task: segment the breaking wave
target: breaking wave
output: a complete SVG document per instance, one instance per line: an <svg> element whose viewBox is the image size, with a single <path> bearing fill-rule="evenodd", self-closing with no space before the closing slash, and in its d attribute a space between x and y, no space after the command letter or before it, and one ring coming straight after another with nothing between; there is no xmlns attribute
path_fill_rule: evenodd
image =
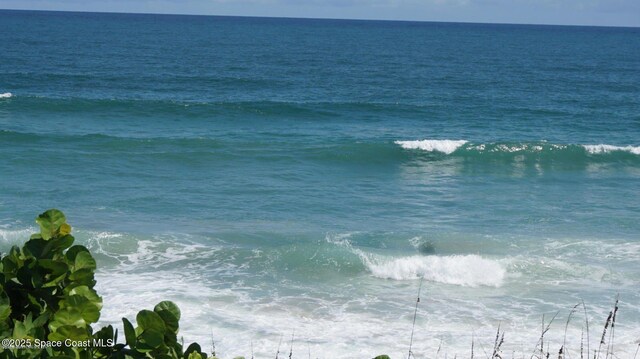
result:
<svg viewBox="0 0 640 359"><path fill-rule="evenodd" d="M548 156L578 156L624 154L640 155L640 146L619 146L607 144L555 144L544 141L530 142L504 142L482 143L473 143L466 140L439 140L425 139L427 140L395 141L394 143L407 150L416 150L441 153L448 155L465 155L469 156L478 155L505 155L514 154Z"/></svg>

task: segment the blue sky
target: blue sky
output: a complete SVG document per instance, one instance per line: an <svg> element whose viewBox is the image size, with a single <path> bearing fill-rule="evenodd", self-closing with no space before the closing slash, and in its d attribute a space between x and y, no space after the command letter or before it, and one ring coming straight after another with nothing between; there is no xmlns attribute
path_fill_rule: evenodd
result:
<svg viewBox="0 0 640 359"><path fill-rule="evenodd" d="M640 0L0 0L0 9L25 9L157 13L260 16L368 19L443 21L506 23L558 24L622 26L640 26Z"/></svg>

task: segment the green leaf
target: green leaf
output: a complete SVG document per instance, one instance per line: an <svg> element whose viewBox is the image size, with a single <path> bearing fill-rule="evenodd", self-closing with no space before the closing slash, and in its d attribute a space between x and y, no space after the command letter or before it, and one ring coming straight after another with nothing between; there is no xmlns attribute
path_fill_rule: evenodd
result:
<svg viewBox="0 0 640 359"><path fill-rule="evenodd" d="M138 341L137 349L143 351L147 349L155 349L159 347L164 344L163 336L163 332L158 330L152 329L148 329L143 331L141 335L139 336Z"/></svg>
<svg viewBox="0 0 640 359"><path fill-rule="evenodd" d="M0 322L3 322L9 318L11 313L11 306L7 304L4 304L0 305Z"/></svg>
<svg viewBox="0 0 640 359"><path fill-rule="evenodd" d="M88 323L93 323L97 322L100 316L100 307L85 297L78 295L73 295L66 298L62 303L62 308L71 308L75 309L79 311L83 319Z"/></svg>
<svg viewBox="0 0 640 359"><path fill-rule="evenodd" d="M201 352L201 348L199 344L195 343L191 343L187 348L184 353L184 358L187 359L189 358L192 353L199 353Z"/></svg>
<svg viewBox="0 0 640 359"><path fill-rule="evenodd" d="M179 326L179 322L181 315L181 313L177 305L170 301L163 301L155 306L154 310L162 319L169 330L175 333L177 333Z"/></svg>
<svg viewBox="0 0 640 359"><path fill-rule="evenodd" d="M88 251L81 251L75 256L74 263L74 271L78 271L84 269L88 269L92 270L92 271L96 269L96 263L94 259Z"/></svg>
<svg viewBox="0 0 640 359"><path fill-rule="evenodd" d="M58 285L62 281L66 278L69 269L68 265L64 262L59 260L44 259L40 259L37 263L37 265L44 269L45 274L44 277L44 283L41 287L53 287Z"/></svg>
<svg viewBox="0 0 640 359"><path fill-rule="evenodd" d="M36 220L40 227L41 235L44 240L48 240L54 236L58 233L60 228L66 221L64 214L60 211L56 209L51 209L41 214L40 214Z"/></svg>
<svg viewBox="0 0 640 359"><path fill-rule="evenodd" d="M125 333L125 337L126 343L130 348L135 349L136 339L136 334L133 326L129 320L125 318L122 318Z"/></svg>
<svg viewBox="0 0 640 359"><path fill-rule="evenodd" d="M12 338L16 339L20 339L28 337L28 330L23 322L15 320L14 321L14 322Z"/></svg>
<svg viewBox="0 0 640 359"><path fill-rule="evenodd" d="M75 295L83 296L89 300L93 303L101 308L102 306L102 299L97 293L94 289L88 287L83 285L84 286L78 286L74 287L69 290L65 290L66 294L70 296Z"/></svg>
<svg viewBox="0 0 640 359"><path fill-rule="evenodd" d="M66 339L70 339L76 341L83 340L87 340L91 338L86 328L81 328L74 326L69 325L65 325L57 328L57 329L49 334L48 339L54 341L65 341Z"/></svg>
<svg viewBox="0 0 640 359"><path fill-rule="evenodd" d="M2 260L3 269L2 272L7 275L15 275L18 269L23 265L24 261L21 257L20 249L16 246L13 246L8 254L3 257Z"/></svg>
<svg viewBox="0 0 640 359"><path fill-rule="evenodd" d="M54 254L61 254L64 249L71 247L74 241L74 237L70 235L62 235L48 241L47 250L52 252Z"/></svg>
<svg viewBox="0 0 640 359"><path fill-rule="evenodd" d="M136 317L137 325L145 331L148 330L154 330L159 332L163 334L166 328L164 322L160 316L155 312L148 310L141 310Z"/></svg>
<svg viewBox="0 0 640 359"><path fill-rule="evenodd" d="M85 252L89 253L89 250L85 247L81 245L75 245L73 246L67 250L66 255L67 260L70 264L74 264L76 256L79 254L77 253Z"/></svg>
<svg viewBox="0 0 640 359"><path fill-rule="evenodd" d="M189 354L188 359L203 359L203 355L201 353L195 352L193 352Z"/></svg>
<svg viewBox="0 0 640 359"><path fill-rule="evenodd" d="M114 337L114 329L112 325L108 325L108 326L102 328L97 332L94 335L94 337L104 339L113 339Z"/></svg>
<svg viewBox="0 0 640 359"><path fill-rule="evenodd" d="M59 327L68 325L77 327L82 328L87 325L86 321L83 319L82 314L79 310L75 308L70 308L69 307L62 309L58 310L54 315L53 320L49 324L49 329L53 332Z"/></svg>
<svg viewBox="0 0 640 359"><path fill-rule="evenodd" d="M49 319L50 315L47 311L39 316L33 321L33 325L36 327L41 327L45 325Z"/></svg>
<svg viewBox="0 0 640 359"><path fill-rule="evenodd" d="M90 269L86 268L74 272L69 275L69 280L73 281L76 284L89 286L93 287L95 285L94 276L94 271Z"/></svg>
<svg viewBox="0 0 640 359"><path fill-rule="evenodd" d="M23 248L29 254L37 258L41 258L45 257L46 253L45 253L47 245L47 241L44 239L31 239L26 242Z"/></svg>

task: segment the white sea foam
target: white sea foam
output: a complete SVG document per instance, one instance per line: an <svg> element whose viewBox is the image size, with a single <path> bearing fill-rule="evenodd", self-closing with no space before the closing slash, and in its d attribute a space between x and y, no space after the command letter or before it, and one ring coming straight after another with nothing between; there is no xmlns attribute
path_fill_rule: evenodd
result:
<svg viewBox="0 0 640 359"><path fill-rule="evenodd" d="M416 140L414 141L395 141L394 143L399 145L405 149L417 149L426 151L431 152L441 152L446 154L450 154L456 151L460 147L469 142L465 140Z"/></svg>
<svg viewBox="0 0 640 359"><path fill-rule="evenodd" d="M1 93L0 95L0 99L5 98L11 98L13 96L12 93L6 92L8 93Z"/></svg>
<svg viewBox="0 0 640 359"><path fill-rule="evenodd" d="M599 154L620 151L628 152L633 154L640 155L640 146L617 146L605 144L600 144L596 145L583 145L586 151L592 154Z"/></svg>
<svg viewBox="0 0 640 359"><path fill-rule="evenodd" d="M370 256L362 256L363 260L369 271L375 276L381 278L399 280L408 280L423 277L427 280L442 283L473 287L484 286L500 287L505 279L506 271L498 262L483 258L478 255L454 255L452 256L414 256L395 258L389 258Z"/></svg>
<svg viewBox="0 0 640 359"><path fill-rule="evenodd" d="M7 242L13 244L20 244L24 242L29 239L32 234L38 232L34 228L14 229L4 229L0 228L0 241Z"/></svg>
<svg viewBox="0 0 640 359"><path fill-rule="evenodd" d="M383 352L398 358L406 354L406 343L397 338L411 326L418 281L375 280L347 274L349 280L339 283L280 281L276 283L254 283L244 274L217 271L226 261L217 262L216 252L205 246L183 242L180 236L163 236L161 240L139 240L125 251L119 247L128 234L98 233L109 248L129 255L116 267L105 270L102 266L98 273L98 290L105 303L99 325L113 324L122 332L122 317L135 318L136 312L165 299L175 301L182 310L181 334L186 342L209 343L214 336L217 353L225 357L248 356L247 342L251 341L256 357L266 357L276 349L282 337L296 327L294 347L318 357L341 359L372 357ZM561 275L574 271L576 267L563 265L564 257L550 262L549 248L563 248L565 253L582 253L583 242L557 241L535 246L541 253L496 259L472 255L394 257L371 253L351 245L358 232L326 236L327 242L346 249L361 258L370 276L397 279L415 279L424 274L426 280L457 285L425 285L417 315L416 331L413 350L417 357L427 357L441 349L450 356L467 354L472 341L485 347L493 345L497 323L506 331L504 353L526 353L539 337L534 330L543 312L563 310L547 335L550 343L561 343L565 334L569 343L580 343L582 331L581 320L572 321L565 332L565 317L575 303L572 296L546 296L534 289L547 287ZM620 311L629 316L628 325L616 333L616 354L630 358L636 350L638 306L621 300ZM605 319L610 305L590 297L589 318ZM575 356L579 355L579 344L567 349ZM522 277L514 280L509 277L515 272L522 272ZM254 254L259 258L266 254L254 249ZM214 266L203 268L202 263L215 262ZM158 266L157 262L174 263L170 266ZM410 242L420 243L425 239L417 237ZM628 255L631 260L639 248L634 246L634 252ZM187 263L205 258L192 267ZM344 336L344 328L350 328L350 335ZM577 281L560 283L565 287ZM502 286L498 291L490 287ZM521 289L531 287L531 292Z"/></svg>
<svg viewBox="0 0 640 359"><path fill-rule="evenodd" d="M501 287L506 276L506 270L498 261L483 258L478 255L425 256L421 255L398 257L393 257L369 253L352 246L349 237L355 233L348 233L337 235L326 236L326 241L346 248L359 257L372 275L379 278L398 280L411 280L423 277L428 281L471 287L484 286ZM414 237L410 241L417 244L421 241L421 237Z"/></svg>

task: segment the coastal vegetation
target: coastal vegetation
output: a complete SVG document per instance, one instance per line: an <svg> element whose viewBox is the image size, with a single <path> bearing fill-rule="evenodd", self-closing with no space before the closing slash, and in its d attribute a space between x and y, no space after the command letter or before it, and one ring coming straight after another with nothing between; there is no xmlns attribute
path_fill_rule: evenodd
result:
<svg viewBox="0 0 640 359"><path fill-rule="evenodd" d="M0 358L12 358L21 359L54 357L71 359L112 358L204 359L209 357L196 342L184 348L178 337L180 309L170 301L159 302L152 310L140 310L135 319L136 327L127 318L123 318L124 342L119 341L119 332L110 325L95 331L91 325L98 321L103 303L95 288L96 261L86 247L74 244L71 228L62 211L51 209L39 215L36 220L40 228L40 233L32 235L22 248L15 246L2 256L0 263L0 336L2 343Z"/></svg>

